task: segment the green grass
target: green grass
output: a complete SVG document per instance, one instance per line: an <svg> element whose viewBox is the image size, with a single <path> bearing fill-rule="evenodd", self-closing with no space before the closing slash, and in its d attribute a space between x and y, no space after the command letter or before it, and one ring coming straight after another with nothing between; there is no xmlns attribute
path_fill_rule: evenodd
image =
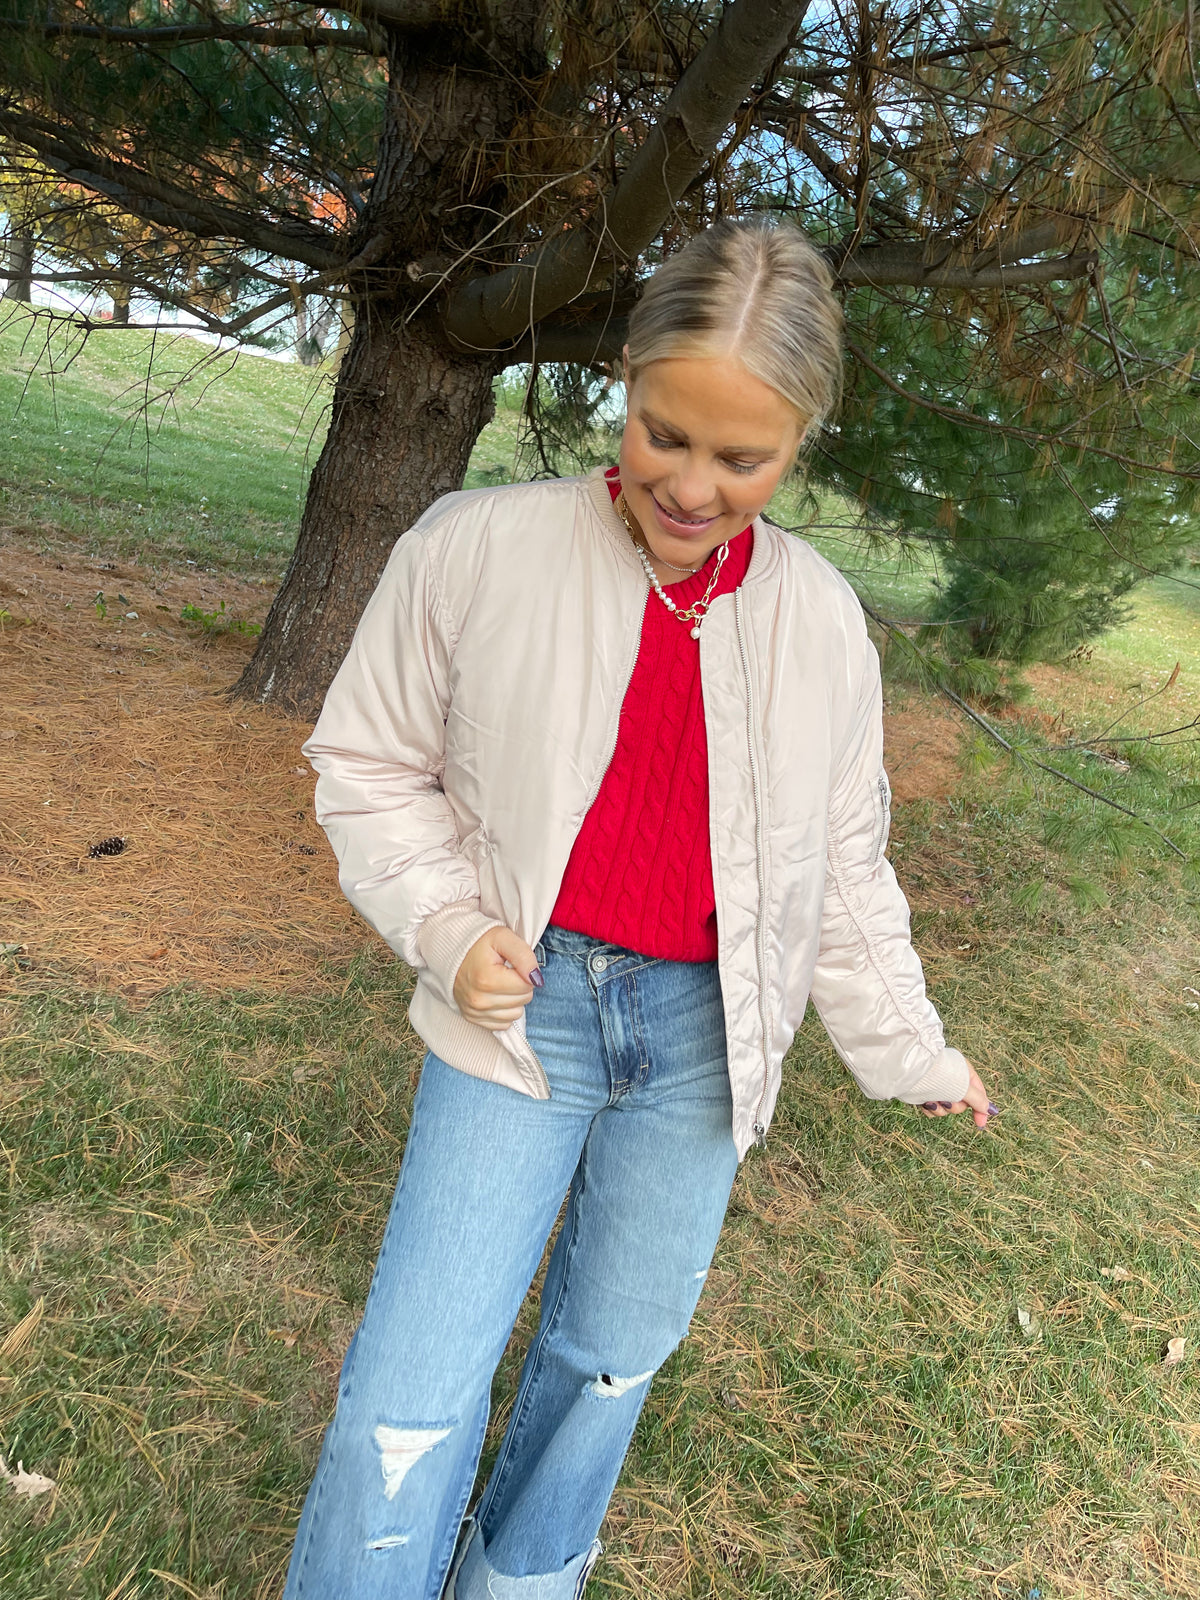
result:
<svg viewBox="0 0 1200 1600"><path fill-rule="evenodd" d="M1099 664L1132 682L1143 674L1169 673L1177 661L1194 686L1200 682L1200 564L1195 564L1178 578L1160 578L1147 582L1134 591L1131 601L1133 616L1129 624L1102 638L1092 651Z"/></svg>
<svg viewBox="0 0 1200 1600"><path fill-rule="evenodd" d="M0 437L5 443L0 481L0 516L31 531L46 526L125 558L192 560L209 567L269 572L279 569L294 540L307 479L323 436L327 380L300 366L213 350L190 338L105 330L83 342L66 326L47 338L43 325L16 309L0 321Z"/></svg>
<svg viewBox="0 0 1200 1600"><path fill-rule="evenodd" d="M796 1042L767 1148L746 1160L693 1332L653 1387L609 1521L595 1595L788 1600L1029 1600L1165 1600L1200 1591L1200 1368L1200 907L1194 885L1164 851L1076 814L1068 854L1047 844L1048 818L1070 803L1050 779L991 766L966 773L956 797L900 808L891 855L914 903L914 934L950 1038L973 1056L1004 1113L989 1134L862 1099L811 1017ZM407 974L372 946L340 974L333 997L168 991L140 1010L0 958L0 1345L28 1317L0 1366L0 1452L56 1479L57 1492L29 1502L0 1486L0 1592L5 1600L267 1600L278 1593L292 1532L330 1408L340 1354L359 1314L405 1135L420 1053L405 1019ZM21 362L11 321L0 333L0 401L16 419L0 510L9 522L104 549L268 575L293 537L307 443L298 426L324 403L306 372L246 359L146 441L100 450L144 347L122 333L95 340L56 385L59 420L88 444L59 451L48 384L32 388L18 411ZM1162 581L1138 592L1135 619L1060 684L1081 744L1181 662L1178 694L1194 707L1200 628L1196 593ZM1181 745L1104 782L1158 816L1178 780L1198 775L1193 745ZM482 440L472 467L480 482L510 469L516 434L508 411ZM528 1306L497 1379L495 1437L512 1397ZM923 575L881 572L862 563L895 605L919 603ZM1170 820L1187 847L1200 850L1199 811ZM1187 1337L1188 1360L1163 1367L1165 1340ZM1083 776L1095 758L1062 755Z"/></svg>

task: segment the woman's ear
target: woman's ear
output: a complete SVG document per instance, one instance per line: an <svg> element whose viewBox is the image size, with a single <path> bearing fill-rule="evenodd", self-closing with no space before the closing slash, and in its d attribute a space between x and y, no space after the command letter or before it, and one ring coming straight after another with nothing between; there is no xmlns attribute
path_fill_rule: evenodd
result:
<svg viewBox="0 0 1200 1600"><path fill-rule="evenodd" d="M631 382L628 344L627 343L622 346L621 376L627 390Z"/></svg>

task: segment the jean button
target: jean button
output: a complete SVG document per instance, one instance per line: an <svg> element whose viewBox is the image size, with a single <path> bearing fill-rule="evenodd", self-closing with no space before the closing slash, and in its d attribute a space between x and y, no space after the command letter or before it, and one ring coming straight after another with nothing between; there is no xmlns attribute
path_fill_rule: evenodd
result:
<svg viewBox="0 0 1200 1600"><path fill-rule="evenodd" d="M607 957L597 954L591 958L591 967L594 972L601 973L605 971L609 963Z"/></svg>

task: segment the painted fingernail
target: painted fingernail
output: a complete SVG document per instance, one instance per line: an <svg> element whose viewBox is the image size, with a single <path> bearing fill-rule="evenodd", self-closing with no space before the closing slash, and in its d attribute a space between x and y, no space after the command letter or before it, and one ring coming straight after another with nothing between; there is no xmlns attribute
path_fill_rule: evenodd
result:
<svg viewBox="0 0 1200 1600"><path fill-rule="evenodd" d="M938 1102L939 1106L944 1109L950 1109L952 1102Z"/></svg>
<svg viewBox="0 0 1200 1600"><path fill-rule="evenodd" d="M933 1111L937 1109L937 1103L931 1101L922 1103L922 1108L929 1111Z"/></svg>
<svg viewBox="0 0 1200 1600"><path fill-rule="evenodd" d="M528 981L536 988L544 987L545 980L540 968L535 966L529 974Z"/></svg>
<svg viewBox="0 0 1200 1600"><path fill-rule="evenodd" d="M989 1115L995 1116L1001 1114L1000 1108L989 1101L987 1110Z"/></svg>

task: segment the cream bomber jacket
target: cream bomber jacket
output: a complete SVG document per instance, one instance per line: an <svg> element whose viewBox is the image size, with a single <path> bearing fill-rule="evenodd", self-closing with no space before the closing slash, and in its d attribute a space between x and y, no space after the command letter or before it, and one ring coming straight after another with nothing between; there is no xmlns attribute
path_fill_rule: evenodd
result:
<svg viewBox="0 0 1200 1600"><path fill-rule="evenodd" d="M397 543L304 750L318 773L315 809L339 860L341 886L353 905L418 975L409 1015L428 1047L455 1067L536 1097L549 1097L547 1079L518 1022L497 1034L466 1021L453 1003L453 981L466 951L490 927L507 924L534 947L547 925L575 838L611 759L650 590L600 472L588 477L453 493L436 502ZM945 1040L910 939L908 907L885 854L891 797L883 768L880 669L858 601L842 577L808 545L759 518L749 570L739 590L715 599L698 641L709 755L711 846L735 1138L739 1156L766 1134L779 1088L781 1064L811 997L840 1056L869 1098L959 1100L968 1086L968 1063Z"/></svg>

